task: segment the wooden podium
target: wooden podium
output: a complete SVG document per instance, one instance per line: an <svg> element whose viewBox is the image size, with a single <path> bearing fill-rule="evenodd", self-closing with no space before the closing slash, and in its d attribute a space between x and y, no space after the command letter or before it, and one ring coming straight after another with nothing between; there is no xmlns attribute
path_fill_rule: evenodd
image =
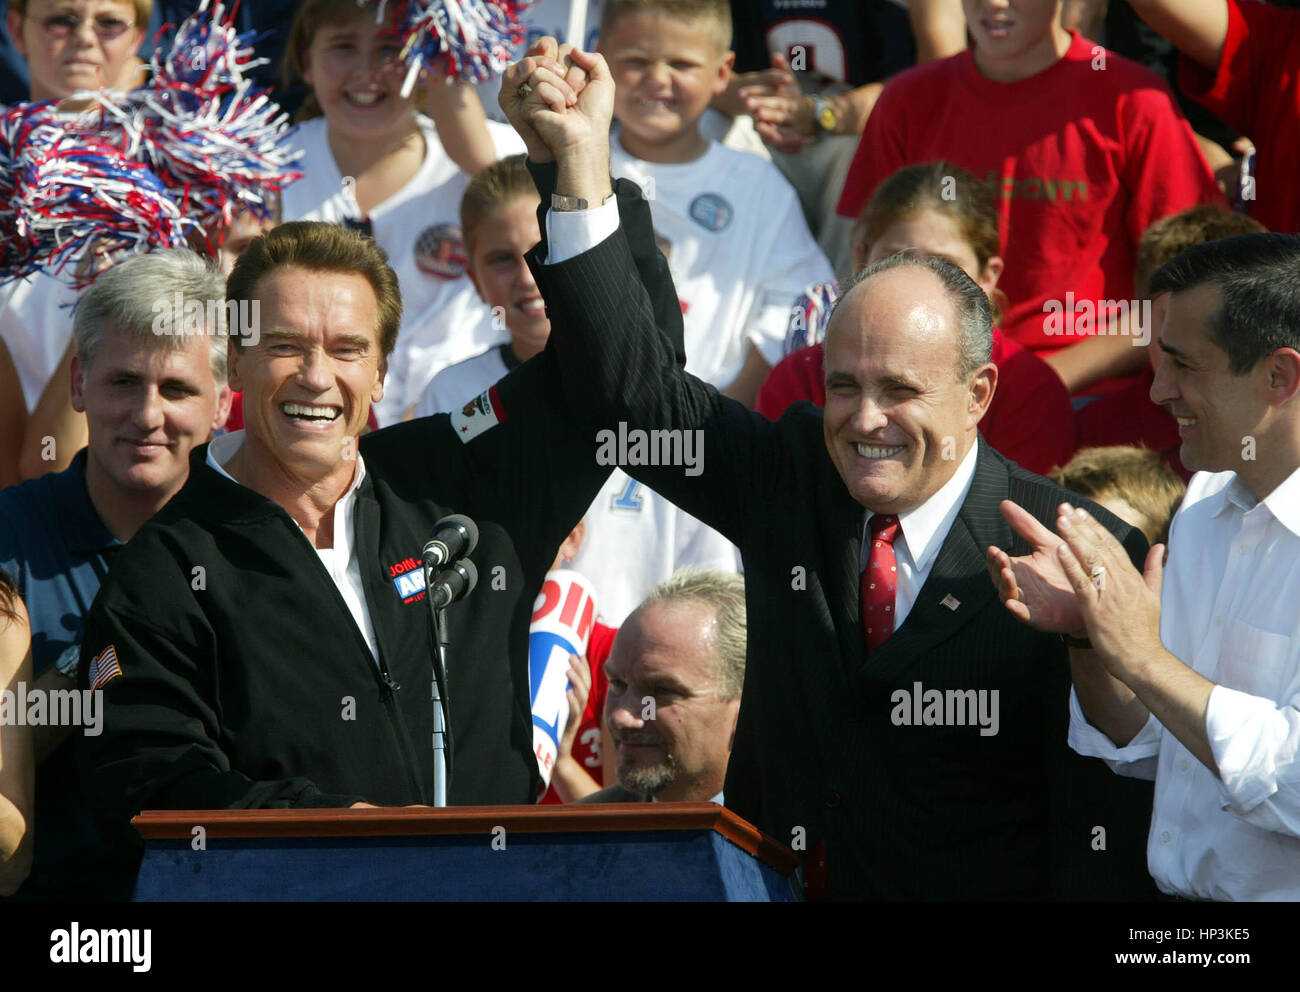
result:
<svg viewBox="0 0 1300 992"><path fill-rule="evenodd" d="M144 811L132 821L146 843L134 897L138 901L682 901L791 901L796 897L792 877L798 861L792 851L725 808L712 803L293 810Z"/></svg>

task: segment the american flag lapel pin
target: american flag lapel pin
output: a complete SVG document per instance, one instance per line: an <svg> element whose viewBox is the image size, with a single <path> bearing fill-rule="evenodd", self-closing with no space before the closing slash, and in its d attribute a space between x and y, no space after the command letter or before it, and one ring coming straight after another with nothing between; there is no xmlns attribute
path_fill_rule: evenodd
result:
<svg viewBox="0 0 1300 992"><path fill-rule="evenodd" d="M960 604L959 600L951 594L947 594L941 602L941 605L952 611L956 611Z"/></svg>

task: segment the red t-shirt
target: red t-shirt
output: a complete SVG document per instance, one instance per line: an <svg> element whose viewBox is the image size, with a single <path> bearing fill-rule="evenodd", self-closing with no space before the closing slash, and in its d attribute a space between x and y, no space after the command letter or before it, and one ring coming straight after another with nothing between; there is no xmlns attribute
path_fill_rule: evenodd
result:
<svg viewBox="0 0 1300 992"><path fill-rule="evenodd" d="M999 284L1012 303L1000 324L1005 334L1043 356L1078 342L1079 337L1049 333L1057 328L1044 326L1045 304L1052 301L1082 317L1106 302L1132 299L1137 240L1151 222L1198 204L1224 202L1208 166L1166 83L1150 70L1099 47L1075 33L1068 53L1053 66L1027 79L1006 83L988 79L977 70L971 50L904 71L886 85L861 137L839 204L839 214L855 218L883 180L905 165L945 159L993 182L999 197L1001 245L1007 269Z"/></svg>
<svg viewBox="0 0 1300 992"><path fill-rule="evenodd" d="M609 655L617 630L597 621L592 628L586 657L591 669L591 690L572 750L572 756L593 778L595 785L602 786L603 762L600 748L603 711L608 685L604 664ZM562 804L561 800L551 784L540 800L539 804Z"/></svg>
<svg viewBox="0 0 1300 992"><path fill-rule="evenodd" d="M1273 232L1300 233L1300 78L1300 11L1276 7L1252 0L1228 0L1229 24L1224 50L1216 73L1211 73L1185 56L1180 59L1179 85L1183 91L1239 132L1250 137L1258 152L1255 171L1256 196L1249 213Z"/></svg>
<svg viewBox="0 0 1300 992"><path fill-rule="evenodd" d="M1136 382L1125 388L1100 397L1076 412L1076 442L1078 448L1123 445L1144 446L1161 454L1164 459L1185 481L1189 481L1192 474L1185 469L1179 455L1181 444L1176 421L1166 410L1150 400L1150 389L1154 379L1154 372L1148 363Z"/></svg>
<svg viewBox="0 0 1300 992"><path fill-rule="evenodd" d="M1039 475L1068 462L1073 453L1074 413L1066 386L1049 366L994 328L991 360L999 369L997 390L979 427L991 446L1002 454ZM777 420L792 403L806 399L823 408L826 400L822 342L789 354L773 368L759 390L755 409L770 419Z"/></svg>

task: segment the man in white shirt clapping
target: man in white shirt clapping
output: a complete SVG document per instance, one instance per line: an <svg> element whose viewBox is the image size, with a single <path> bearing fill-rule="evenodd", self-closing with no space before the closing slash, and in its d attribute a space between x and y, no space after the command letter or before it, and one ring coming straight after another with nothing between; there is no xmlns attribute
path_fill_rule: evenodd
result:
<svg viewBox="0 0 1300 992"><path fill-rule="evenodd" d="M1189 249L1155 274L1152 293L1169 293L1158 342L1162 355L1150 396L1178 419L1183 463L1196 473L1171 528L1167 567L1159 545L1152 548L1140 576L1117 541L1083 511L1063 504L1054 536L1012 503L1003 503L1004 516L1036 547L1034 555L1016 559L990 547L989 569L1009 610L1035 628L1062 632L1069 646L1072 677L1070 744L1079 753L1103 758L1119 774L1156 780L1147 864L1162 891L1187 898L1226 900L1300 900L1300 608L1300 338L1300 236L1258 234L1220 240Z"/></svg>

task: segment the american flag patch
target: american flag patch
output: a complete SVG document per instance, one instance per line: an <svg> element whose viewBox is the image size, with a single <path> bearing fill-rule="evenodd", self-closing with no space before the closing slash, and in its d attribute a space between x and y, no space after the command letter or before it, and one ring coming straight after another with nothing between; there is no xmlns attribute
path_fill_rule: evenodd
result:
<svg viewBox="0 0 1300 992"><path fill-rule="evenodd" d="M107 648L92 660L89 673L89 682L91 691L99 689L109 681L122 674L114 646L110 644Z"/></svg>
<svg viewBox="0 0 1300 992"><path fill-rule="evenodd" d="M461 441L466 443L506 419L505 412L499 398L495 384L461 409L450 414L451 423Z"/></svg>

